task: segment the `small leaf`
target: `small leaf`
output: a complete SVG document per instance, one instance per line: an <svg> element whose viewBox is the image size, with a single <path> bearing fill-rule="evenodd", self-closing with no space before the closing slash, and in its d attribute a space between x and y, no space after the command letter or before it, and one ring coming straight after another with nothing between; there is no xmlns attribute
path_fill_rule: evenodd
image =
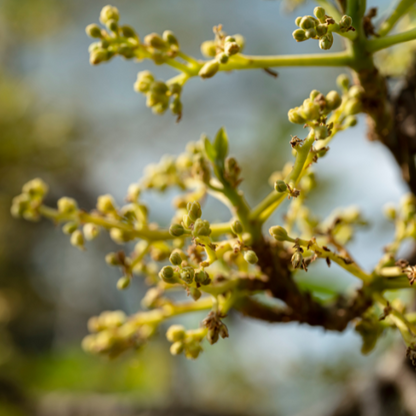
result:
<svg viewBox="0 0 416 416"><path fill-rule="evenodd" d="M213 145L215 149L217 155L217 159L224 161L228 154L228 137L226 132L224 128L222 127L218 132L215 138L214 144Z"/></svg>
<svg viewBox="0 0 416 416"><path fill-rule="evenodd" d="M217 157L217 153L214 147L210 141L207 136L203 136L203 138L202 138L205 151L206 155L211 162L214 162Z"/></svg>

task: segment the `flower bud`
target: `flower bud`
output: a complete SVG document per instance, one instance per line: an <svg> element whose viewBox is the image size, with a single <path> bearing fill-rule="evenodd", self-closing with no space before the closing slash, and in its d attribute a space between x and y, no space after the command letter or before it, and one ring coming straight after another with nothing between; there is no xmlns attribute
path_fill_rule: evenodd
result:
<svg viewBox="0 0 416 416"><path fill-rule="evenodd" d="M194 269L191 267L184 267L181 273L180 274L181 279L185 282L189 284L191 284L192 283L194 279L195 273ZM165 266L168 267L170 266Z"/></svg>
<svg viewBox="0 0 416 416"><path fill-rule="evenodd" d="M98 48L94 50L93 50L90 55L90 64L93 65L97 65L108 60L109 58L109 54L107 50L106 49Z"/></svg>
<svg viewBox="0 0 416 416"><path fill-rule="evenodd" d="M341 74L337 77L336 81L337 85L344 90L346 90L349 88L350 82L349 77L345 74Z"/></svg>
<svg viewBox="0 0 416 416"><path fill-rule="evenodd" d="M75 230L71 235L70 241L71 245L80 249L80 250L84 250L84 238L82 232L79 230Z"/></svg>
<svg viewBox="0 0 416 416"><path fill-rule="evenodd" d="M292 34L293 38L298 42L301 42L307 40L307 38L304 30L302 29L296 29Z"/></svg>
<svg viewBox="0 0 416 416"><path fill-rule="evenodd" d="M278 241L286 241L288 240L288 236L287 232L283 227L279 226L274 226L269 229L269 231L270 235L275 239Z"/></svg>
<svg viewBox="0 0 416 416"><path fill-rule="evenodd" d="M87 35L93 38L100 38L102 37L102 33L100 27L96 24L91 24L86 27L86 31Z"/></svg>
<svg viewBox="0 0 416 416"><path fill-rule="evenodd" d="M240 49L239 45L234 41L235 42L226 42L224 47L224 51L226 55L231 56L236 54L239 53Z"/></svg>
<svg viewBox="0 0 416 416"><path fill-rule="evenodd" d="M124 277L119 278L117 282L117 289L120 290L124 290L128 288L130 286L131 280L132 279L127 276L122 276Z"/></svg>
<svg viewBox="0 0 416 416"><path fill-rule="evenodd" d="M110 5L108 5L102 8L100 15L100 21L101 23L106 24L109 20L113 20L117 22L118 22L120 15L119 17L119 12L117 8Z"/></svg>
<svg viewBox="0 0 416 416"><path fill-rule="evenodd" d="M306 30L305 33L306 38L308 39L312 38L316 38L317 36L317 32L315 28L313 28Z"/></svg>
<svg viewBox="0 0 416 416"><path fill-rule="evenodd" d="M283 180L279 180L275 182L274 187L275 191L280 193L285 192L288 190L287 185Z"/></svg>
<svg viewBox="0 0 416 416"><path fill-rule="evenodd" d="M243 227L240 221L236 220L231 224L231 229L234 234L239 235L243 233Z"/></svg>
<svg viewBox="0 0 416 416"><path fill-rule="evenodd" d="M300 27L300 24L302 20L303 16L298 16L295 20L295 24L299 27Z"/></svg>
<svg viewBox="0 0 416 416"><path fill-rule="evenodd" d="M201 270L195 274L195 282L200 284L203 285L209 285L211 282L211 280L207 272L203 270Z"/></svg>
<svg viewBox="0 0 416 416"><path fill-rule="evenodd" d="M291 123L298 124L304 124L306 121L306 119L302 117L299 111L299 107L295 107L297 108L291 109L289 110L288 114L288 118Z"/></svg>
<svg viewBox="0 0 416 416"><path fill-rule="evenodd" d="M206 220L201 220L200 218L195 221L193 231L193 236L196 237L204 236L208 236L211 234L210 223Z"/></svg>
<svg viewBox="0 0 416 416"><path fill-rule="evenodd" d="M240 48L240 52L242 52L244 48L245 44L245 39L241 34L237 34L232 36L234 37L236 43L238 44Z"/></svg>
<svg viewBox="0 0 416 416"><path fill-rule="evenodd" d="M333 41L333 36L331 32L329 32L319 40L319 45L322 50L328 50L332 47Z"/></svg>
<svg viewBox="0 0 416 416"><path fill-rule="evenodd" d="M345 106L345 114L349 116L350 115L354 115L360 113L362 110L362 105L360 100L356 98L353 99L349 100L348 100Z"/></svg>
<svg viewBox="0 0 416 416"><path fill-rule="evenodd" d="M193 223L193 222L189 217L188 215L184 215L183 217L183 221L182 221L185 227L187 228L191 228L191 227Z"/></svg>
<svg viewBox="0 0 416 416"><path fill-rule="evenodd" d="M174 269L170 266L164 266L161 270L159 274L159 277L164 281L167 283L171 283L175 280L174 277Z"/></svg>
<svg viewBox="0 0 416 416"><path fill-rule="evenodd" d="M343 126L345 128L353 127L357 124L357 120L355 116L347 116L344 121Z"/></svg>
<svg viewBox="0 0 416 416"><path fill-rule="evenodd" d="M32 197L38 197L42 198L43 197L47 194L49 188L47 184L41 179L39 177L28 182L23 186L22 191L25 194L27 194Z"/></svg>
<svg viewBox="0 0 416 416"><path fill-rule="evenodd" d="M331 91L326 95L325 99L327 104L327 106L330 111L334 110L340 106L342 101L341 97L340 96L337 91Z"/></svg>
<svg viewBox="0 0 416 416"><path fill-rule="evenodd" d="M216 45L215 41L211 40L210 40L203 42L201 45L201 52L204 56L208 58L217 56L216 55Z"/></svg>
<svg viewBox="0 0 416 416"><path fill-rule="evenodd" d="M66 197L61 197L57 202L58 211L62 214L72 214L76 212L78 208L77 203L74 199Z"/></svg>
<svg viewBox="0 0 416 416"><path fill-rule="evenodd" d="M316 102L312 102L308 99L306 99L303 104L299 109L299 111L302 117L309 121L314 121L318 119L320 115L320 106Z"/></svg>
<svg viewBox="0 0 416 416"><path fill-rule="evenodd" d="M316 17L318 19L323 22L325 21L325 9L323 7L319 7L319 6L314 8L314 14Z"/></svg>
<svg viewBox="0 0 416 416"><path fill-rule="evenodd" d="M310 29L315 28L316 23L314 19L310 16L304 16L301 20L299 26L302 29L306 30Z"/></svg>
<svg viewBox="0 0 416 416"><path fill-rule="evenodd" d="M183 261L183 257L181 255L179 250L174 250L171 254L169 258L169 260L173 266L174 265L179 266L182 262Z"/></svg>
<svg viewBox="0 0 416 416"><path fill-rule="evenodd" d="M108 265L113 266L117 266L121 265L119 257L117 254L112 252L113 253L109 253L105 256L105 260Z"/></svg>
<svg viewBox="0 0 416 416"><path fill-rule="evenodd" d="M170 348L170 353L173 355L179 355L183 352L184 348L184 344L181 342L176 342L172 344Z"/></svg>
<svg viewBox="0 0 416 416"><path fill-rule="evenodd" d="M341 31L345 31L349 29L352 25L352 19L350 16L344 15L341 19L339 23L339 24Z"/></svg>
<svg viewBox="0 0 416 416"><path fill-rule="evenodd" d="M302 254L298 251L296 251L293 255L291 259L292 266L296 269L301 267L303 262L303 258Z"/></svg>
<svg viewBox="0 0 416 416"><path fill-rule="evenodd" d="M115 207L115 202L113 198L110 194L106 194L98 197L96 208L102 213L106 214L114 212L116 208Z"/></svg>
<svg viewBox="0 0 416 416"><path fill-rule="evenodd" d="M169 229L169 233L173 236L175 237L179 237L185 234L185 230L183 226L179 224L172 224Z"/></svg>
<svg viewBox="0 0 416 416"><path fill-rule="evenodd" d="M326 139L329 135L329 132L327 126L319 126L314 128L315 138L318 140L322 140Z"/></svg>
<svg viewBox="0 0 416 416"><path fill-rule="evenodd" d="M354 85L349 89L348 93L349 97L354 98L362 98L364 91L363 87L358 85Z"/></svg>
<svg viewBox="0 0 416 416"><path fill-rule="evenodd" d="M199 218L201 217L202 213L201 207L198 201L188 202L187 208L188 214L191 221L194 222Z"/></svg>
<svg viewBox="0 0 416 416"><path fill-rule="evenodd" d="M229 337L229 332L227 327L222 321L219 330L219 335L224 339Z"/></svg>
<svg viewBox="0 0 416 416"><path fill-rule="evenodd" d="M165 30L162 36L164 41L170 45L173 45L178 46L179 44L177 39L173 32L169 30Z"/></svg>
<svg viewBox="0 0 416 416"><path fill-rule="evenodd" d="M201 69L198 74L201 78L205 79L213 77L218 71L220 66L219 62L215 60L214 60L207 62Z"/></svg>
<svg viewBox="0 0 416 416"><path fill-rule="evenodd" d="M196 301L200 298L202 294L200 290L196 288L190 287L189 291L192 298Z"/></svg>
<svg viewBox="0 0 416 416"><path fill-rule="evenodd" d="M166 337L168 341L173 342L181 341L185 338L186 334L185 328L181 325L171 325L167 331L166 336Z"/></svg>
<svg viewBox="0 0 416 416"><path fill-rule="evenodd" d="M156 49L166 49L167 45L165 41L163 40L161 36L156 33L152 33L144 37L144 43Z"/></svg>
<svg viewBox="0 0 416 416"><path fill-rule="evenodd" d="M76 231L78 228L78 223L74 222L67 222L62 228L63 233L69 235Z"/></svg>
<svg viewBox="0 0 416 416"><path fill-rule="evenodd" d="M11 213L13 217L18 218L22 217L24 213L30 206L30 202L31 200L28 194L21 194L13 198L11 209Z"/></svg>
<svg viewBox="0 0 416 416"><path fill-rule="evenodd" d="M310 93L309 97L311 101L314 101L316 97L320 95L321 94L320 91L316 90L312 90Z"/></svg>
<svg viewBox="0 0 416 416"><path fill-rule="evenodd" d="M84 235L86 239L86 240L90 241L95 239L99 234L100 230L98 226L92 223L88 223L84 225L83 230Z"/></svg>
<svg viewBox="0 0 416 416"><path fill-rule="evenodd" d="M135 31L132 27L127 25L124 25L120 27L121 32L123 37L128 38L134 38L137 36Z"/></svg>
<svg viewBox="0 0 416 416"><path fill-rule="evenodd" d="M255 264L258 262L258 258L255 252L251 250L249 250L244 253L244 259L250 264Z"/></svg>
<svg viewBox="0 0 416 416"><path fill-rule="evenodd" d="M169 106L170 110L171 110L172 114L176 115L180 115L182 113L183 107L182 103L180 100L179 96L176 96L172 101Z"/></svg>
<svg viewBox="0 0 416 416"><path fill-rule="evenodd" d="M118 24L116 20L112 19L111 19L106 22L106 24L107 28L112 32L117 33L119 28L118 29Z"/></svg>
<svg viewBox="0 0 416 416"><path fill-rule="evenodd" d="M328 29L326 25L317 25L316 28L317 36L320 37L321 37L327 34L328 33Z"/></svg>

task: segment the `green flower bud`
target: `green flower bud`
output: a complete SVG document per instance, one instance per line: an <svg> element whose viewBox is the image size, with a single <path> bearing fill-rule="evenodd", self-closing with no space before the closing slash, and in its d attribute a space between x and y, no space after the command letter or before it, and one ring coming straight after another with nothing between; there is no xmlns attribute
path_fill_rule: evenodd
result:
<svg viewBox="0 0 416 416"><path fill-rule="evenodd" d="M300 16L295 19L295 23L299 28L300 26L300 24L302 20L303 16Z"/></svg>
<svg viewBox="0 0 416 416"><path fill-rule="evenodd" d="M304 124L306 121L306 119L302 117L302 116L299 111L299 107L297 107L288 111L288 118L291 123L298 124Z"/></svg>
<svg viewBox="0 0 416 416"><path fill-rule="evenodd" d="M127 201L132 202L137 202L138 199L140 195L141 191L140 185L136 183L134 183L129 185L127 193L127 198L126 196Z"/></svg>
<svg viewBox="0 0 416 416"><path fill-rule="evenodd" d="M98 226L92 223L88 223L84 225L83 230L84 235L86 239L86 240L90 241L95 239L99 234L100 230Z"/></svg>
<svg viewBox="0 0 416 416"><path fill-rule="evenodd" d="M27 194L21 194L15 197L14 197L12 202L11 213L13 217L18 218L22 217L25 212L30 206L31 199L29 195Z"/></svg>
<svg viewBox="0 0 416 416"><path fill-rule="evenodd" d="M74 222L67 222L62 228L63 233L69 235L75 232L78 228L78 223Z"/></svg>
<svg viewBox="0 0 416 416"><path fill-rule="evenodd" d="M291 259L291 262L294 269L300 268L301 267L303 262L303 258L302 254L298 251L296 251L293 255Z"/></svg>
<svg viewBox="0 0 416 416"><path fill-rule="evenodd" d="M121 32L123 37L128 38L134 38L137 36L135 31L132 27L127 25L124 25L120 27Z"/></svg>
<svg viewBox="0 0 416 416"><path fill-rule="evenodd" d="M90 64L93 65L97 65L108 60L109 58L109 54L107 50L105 49L98 48L94 50L93 50L90 55Z"/></svg>
<svg viewBox="0 0 416 416"><path fill-rule="evenodd" d="M182 235L186 232L183 226L179 224L172 224L169 229L169 232L172 236L177 237L183 236Z"/></svg>
<svg viewBox="0 0 416 416"><path fill-rule="evenodd" d="M328 109L331 111L337 109L341 104L342 100L340 96L337 91L330 91L325 97Z"/></svg>
<svg viewBox="0 0 416 416"><path fill-rule="evenodd" d="M110 5L106 5L101 11L100 16L100 22L104 24L105 24L110 20L115 20L117 23L119 20L119 12L117 8Z"/></svg>
<svg viewBox="0 0 416 416"><path fill-rule="evenodd" d="M352 19L350 16L344 15L341 19L339 23L339 24L341 31L345 31L349 29L352 25Z"/></svg>
<svg viewBox="0 0 416 416"><path fill-rule="evenodd" d="M110 45L109 41L107 39L103 39L97 44L103 49L107 49Z"/></svg>
<svg viewBox="0 0 416 416"><path fill-rule="evenodd" d="M364 94L364 90L362 86L357 85L353 85L349 90L348 93L349 97L354 98L362 98L362 97Z"/></svg>
<svg viewBox="0 0 416 416"><path fill-rule="evenodd" d="M320 91L316 90L312 90L309 96L310 100L313 101L314 101L317 96L321 94Z"/></svg>
<svg viewBox="0 0 416 416"><path fill-rule="evenodd" d="M191 284L193 281L195 276L195 272L193 268L191 267L185 267L180 274L181 279L185 282L189 284ZM168 267L170 266L165 266Z"/></svg>
<svg viewBox="0 0 416 416"><path fill-rule="evenodd" d="M235 42L226 42L224 47L224 51L226 55L231 56L236 54L239 53L240 49L239 45L234 41Z"/></svg>
<svg viewBox="0 0 416 416"><path fill-rule="evenodd" d="M211 280L207 272L203 270L201 270L195 274L195 282L202 285L209 285L211 282Z"/></svg>
<svg viewBox="0 0 416 416"><path fill-rule="evenodd" d="M186 358L190 359L194 359L198 358L198 357L203 350L201 346L198 342L195 341L187 345L185 350L185 354Z"/></svg>
<svg viewBox="0 0 416 416"><path fill-rule="evenodd" d="M91 24L86 27L86 34L91 37L94 38L100 38L102 37L102 33L100 27L96 24Z"/></svg>
<svg viewBox="0 0 416 416"><path fill-rule="evenodd" d="M156 33L152 33L144 37L144 43L156 49L162 50L167 48L167 44L166 43L161 36Z"/></svg>
<svg viewBox="0 0 416 416"><path fill-rule="evenodd" d="M120 290L124 290L128 288L130 286L131 280L132 279L127 276L124 276L120 278L119 279L117 282L117 289Z"/></svg>
<svg viewBox="0 0 416 416"><path fill-rule="evenodd" d="M269 229L269 231L270 235L275 239L278 241L288 241L288 236L287 232L283 227L279 226L274 226Z"/></svg>
<svg viewBox="0 0 416 416"><path fill-rule="evenodd" d="M119 28L118 29L118 24L116 20L112 19L111 19L106 22L106 24L107 28L111 31L115 33L117 33Z"/></svg>
<svg viewBox="0 0 416 416"><path fill-rule="evenodd" d="M184 344L181 342L176 342L172 344L170 348L170 353L175 356L178 355L180 355L184 350Z"/></svg>
<svg viewBox="0 0 416 416"><path fill-rule="evenodd" d="M360 113L362 110L362 105L360 100L356 98L353 99L349 100L348 100L345 106L345 114L348 115L354 115Z"/></svg>
<svg viewBox="0 0 416 416"><path fill-rule="evenodd" d="M331 32L329 32L319 40L319 45L322 50L328 50L332 47L333 41L333 36Z"/></svg>
<svg viewBox="0 0 416 416"><path fill-rule="evenodd" d="M328 27L325 25L317 25L316 28L317 36L320 37L321 37L327 34L328 32Z"/></svg>
<svg viewBox="0 0 416 416"><path fill-rule="evenodd" d="M325 147L323 148L317 152L317 156L320 158L324 157L328 151L330 149L327 147Z"/></svg>
<svg viewBox="0 0 416 416"><path fill-rule="evenodd" d="M71 235L70 241L71 245L80 249L80 250L84 250L84 238L82 232L79 230L75 230Z"/></svg>
<svg viewBox="0 0 416 416"><path fill-rule="evenodd" d="M306 38L308 39L312 38L316 38L317 36L317 32L315 28L313 28L306 30L305 33Z"/></svg>
<svg viewBox="0 0 416 416"><path fill-rule="evenodd" d="M258 262L258 258L255 252L251 250L249 250L244 253L244 259L250 264L255 264Z"/></svg>
<svg viewBox="0 0 416 416"><path fill-rule="evenodd" d="M167 331L166 336L166 337L168 341L173 342L181 341L185 338L186 334L185 328L181 325L171 325Z"/></svg>
<svg viewBox="0 0 416 416"><path fill-rule="evenodd" d="M279 193L286 192L288 190L287 185L283 180L277 180L274 185L274 189Z"/></svg>
<svg viewBox="0 0 416 416"><path fill-rule="evenodd" d="M314 16L315 14L316 18L323 22L325 21L325 9L322 7L318 7L320 6L316 7L315 6L314 12Z"/></svg>
<svg viewBox="0 0 416 416"><path fill-rule="evenodd" d="M188 202L187 208L188 214L191 221L194 222L199 218L201 217L202 213L201 207L198 201Z"/></svg>
<svg viewBox="0 0 416 416"><path fill-rule="evenodd" d="M170 266L164 266L161 270L159 274L159 277L164 281L168 283L172 283L175 279L174 278L174 269Z"/></svg>
<svg viewBox="0 0 416 416"><path fill-rule="evenodd" d="M172 95L180 95L182 91L182 87L181 85L177 83L174 83L169 85L169 91L170 91Z"/></svg>
<svg viewBox="0 0 416 416"><path fill-rule="evenodd" d="M183 259L181 255L179 250L174 250L171 254L169 258L169 260L173 266L174 265L178 266L182 263Z"/></svg>
<svg viewBox="0 0 416 416"><path fill-rule="evenodd" d="M114 212L116 210L115 206L115 202L113 198L110 194L106 194L98 197L96 208L102 213L106 214Z"/></svg>
<svg viewBox="0 0 416 416"><path fill-rule="evenodd" d="M317 120L320 116L320 106L316 102L312 102L308 99L306 99L303 104L299 109L299 111L302 117L309 121L313 121Z"/></svg>
<svg viewBox="0 0 416 416"><path fill-rule="evenodd" d="M169 30L165 30L162 36L164 41L170 45L173 45L178 46L179 44L177 39L173 32Z"/></svg>
<svg viewBox="0 0 416 416"><path fill-rule="evenodd" d="M293 38L298 42L301 42L307 40L307 38L304 30L302 29L296 29L292 34Z"/></svg>
<svg viewBox="0 0 416 416"><path fill-rule="evenodd" d="M105 260L108 265L113 266L117 266L121 265L119 257L117 254L112 252L113 253L109 253L105 256Z"/></svg>
<svg viewBox="0 0 416 416"><path fill-rule="evenodd" d="M77 203L74 199L66 197L62 197L57 201L58 211L62 214L72 214L76 212L78 208Z"/></svg>
<svg viewBox="0 0 416 416"><path fill-rule="evenodd" d="M231 224L231 229L234 234L239 235L243 233L243 227L240 221L236 220Z"/></svg>
<svg viewBox="0 0 416 416"><path fill-rule="evenodd" d="M224 339L229 337L229 332L227 327L222 321L219 330L219 335Z"/></svg>
<svg viewBox="0 0 416 416"><path fill-rule="evenodd" d="M347 116L344 121L343 126L345 128L353 127L357 124L357 120L355 116Z"/></svg>
<svg viewBox="0 0 416 416"><path fill-rule="evenodd" d="M242 52L244 48L245 44L245 39L241 34L237 34L233 36L235 40L235 42L239 45L240 49L240 52Z"/></svg>
<svg viewBox="0 0 416 416"><path fill-rule="evenodd" d="M310 29L315 28L316 23L314 19L310 16L304 16L301 20L299 26L302 29L306 30Z"/></svg>
<svg viewBox="0 0 416 416"><path fill-rule="evenodd" d="M219 63L221 64L225 64L227 63L229 59L229 55L224 52L225 53L220 53L216 58Z"/></svg>
<svg viewBox="0 0 416 416"><path fill-rule="evenodd" d="M193 232L193 236L195 237L204 236L208 236L211 234L210 223L206 220L197 219L194 224Z"/></svg>
<svg viewBox="0 0 416 416"><path fill-rule="evenodd" d="M212 328L214 329L210 329L207 335L207 341L212 345L216 343L218 341L219 337L219 332L217 328Z"/></svg>
<svg viewBox="0 0 416 416"><path fill-rule="evenodd" d="M182 221L185 227L187 228L191 228L191 227L193 223L193 222L189 217L188 215L184 215L183 217L183 221Z"/></svg>
<svg viewBox="0 0 416 416"><path fill-rule="evenodd" d="M111 228L109 233L112 240L118 244L123 244L131 240L132 238L131 234L128 233L118 228Z"/></svg>
<svg viewBox="0 0 416 416"><path fill-rule="evenodd" d="M150 92L155 94L162 95L166 95L166 94L169 90L169 89L166 83L162 81L155 81L151 84L150 91Z"/></svg>
<svg viewBox="0 0 416 416"><path fill-rule="evenodd" d="M198 75L202 78L205 79L213 77L218 71L220 66L219 62L217 60L213 60L208 62L201 68Z"/></svg>
<svg viewBox="0 0 416 416"><path fill-rule="evenodd" d="M346 90L349 88L350 82L349 77L345 74L340 74L337 78L336 82L339 87L344 90Z"/></svg>
<svg viewBox="0 0 416 416"><path fill-rule="evenodd" d="M155 104L152 108L152 112L155 114L156 114L160 115L165 113L169 106L169 103L167 99L166 101Z"/></svg>
<svg viewBox="0 0 416 416"><path fill-rule="evenodd" d="M211 40L210 40L203 42L201 45L201 52L204 56L208 58L217 56L216 55L216 51L217 49L215 41Z"/></svg>
<svg viewBox="0 0 416 416"><path fill-rule="evenodd" d="M328 129L327 126L319 126L314 128L315 136L316 139L318 140L322 140L326 139L329 135Z"/></svg>
<svg viewBox="0 0 416 416"><path fill-rule="evenodd" d="M117 52L117 53L127 59L130 59L134 57L135 55L134 50L130 45L126 44L121 44L118 49Z"/></svg>
<svg viewBox="0 0 416 416"><path fill-rule="evenodd" d="M196 288L191 287L189 290L191 297L196 301L200 298L202 294L200 290Z"/></svg>
<svg viewBox="0 0 416 416"><path fill-rule="evenodd" d="M40 197L40 198L44 197L47 193L49 189L48 185L41 179L39 177L28 182L23 186L22 191L24 194L28 194L31 197Z"/></svg>

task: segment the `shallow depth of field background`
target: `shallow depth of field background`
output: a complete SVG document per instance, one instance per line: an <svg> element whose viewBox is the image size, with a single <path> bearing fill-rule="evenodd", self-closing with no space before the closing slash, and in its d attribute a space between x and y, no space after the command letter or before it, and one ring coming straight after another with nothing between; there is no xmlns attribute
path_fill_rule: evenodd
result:
<svg viewBox="0 0 416 416"><path fill-rule="evenodd" d="M183 90L184 117L178 125L170 114L155 117L145 106L145 98L132 90L137 72L148 68L164 80L174 75L173 69L155 66L150 62L136 63L118 58L97 67L89 66L87 49L91 40L84 34L85 25L97 21L105 0L3 0L0 6L0 415L27 415L35 408L39 415L79 415L67 409L89 408L88 415L132 415L135 409L188 407L226 415L322 415L341 398L350 382L368 377L377 367L378 358L391 346L392 338L386 337L369 357L360 356L360 340L352 330L339 335L294 324L274 326L234 316L229 317L230 338L206 349L196 362L170 356L163 332L144 350L112 362L86 355L80 348L88 317L107 309L122 309L129 313L137 312L145 288L138 277L127 292L117 292L115 285L120 272L105 265L104 254L118 247L104 234L83 253L70 246L68 237L46 220L37 225L12 219L9 213L10 202L26 181L39 176L50 184L49 205L64 195L75 197L83 208L92 209L99 194L112 193L121 204L129 184L137 180L148 162L157 162L163 154L179 154L189 140L198 140L202 131L212 137L221 125L227 128L232 152L243 165L243 189L252 205L269 192L268 178L273 171L281 169L290 155L289 137L303 131L287 122L287 110L303 101L313 88L325 93L334 88L339 69L280 69L278 80L259 70L220 74L209 80L192 79ZM297 45L291 36L296 15L311 14L312 2L291 15L284 13L280 1L242 0L112 0L121 12L121 22L134 26L140 35L172 29L186 52L200 58L199 43L212 37L212 26L222 23L226 32L244 34L247 54L276 54L320 52L316 41ZM363 266L373 268L394 230L382 217L382 206L389 201L397 201L405 191L393 159L381 145L366 141L364 118L357 127L337 136L330 146L330 153L315 166L319 187L307 203L323 218L338 206L360 205L371 226L359 232L350 250ZM357 283L333 265L330 270L322 264L299 276L348 291ZM163 194L148 193L144 198L151 208L152 218L166 226L173 211L170 202L175 192ZM227 211L210 200L203 211L212 220L227 220ZM203 314L184 318L186 326L198 326ZM270 223L278 224L285 210L281 208ZM389 1L372 1L379 6Z"/></svg>

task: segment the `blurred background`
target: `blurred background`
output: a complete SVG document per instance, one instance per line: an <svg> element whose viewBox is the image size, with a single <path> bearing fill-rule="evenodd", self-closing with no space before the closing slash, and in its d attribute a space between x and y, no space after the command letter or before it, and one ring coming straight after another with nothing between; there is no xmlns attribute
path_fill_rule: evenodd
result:
<svg viewBox="0 0 416 416"><path fill-rule="evenodd" d="M230 337L207 349L195 363L170 355L163 333L141 352L112 361L86 355L79 346L89 317L104 310L121 309L130 314L137 311L145 289L138 279L126 293L115 290L119 272L106 266L103 255L116 247L104 234L83 253L70 246L67 235L47 221L36 224L11 219L10 202L27 180L41 176L50 186L49 204L64 195L76 198L82 208L92 209L99 194L112 193L121 203L129 184L137 180L148 162L157 162L163 154L179 154L188 141L197 140L203 131L212 137L221 125L227 127L232 152L243 164L243 188L251 204L270 192L269 174L282 168L290 154L289 136L302 133L287 121L287 110L303 101L313 88L326 92L334 88L339 69L281 69L276 80L262 71L221 74L210 80L192 79L183 92L184 116L179 124L168 114L161 117L152 115L143 98L132 90L138 70L150 69L163 79L171 78L173 71L147 62L139 64L118 59L97 67L89 66L87 49L91 41L85 34L85 25L98 21L99 12L108 0L0 0L0 416L36 415L40 416L211 415L261 415L304 416L345 414L333 412L360 386L364 389L383 369L384 358L397 345L395 336L385 337L369 357L360 356L360 339L351 329L342 334L327 333L320 329L296 325L270 325L231 316ZM199 44L212 37L212 26L222 23L226 32L244 34L247 54L277 54L319 52L317 43L296 44L291 36L296 15L311 14L314 2L308 2L290 15L280 1L244 0L112 0L112 4L120 9L122 22L134 26L140 35L172 29L185 52L200 58ZM338 206L358 205L371 223L352 244L351 252L364 267L373 267L392 236L393 227L383 219L381 207L388 201L397 201L406 191L391 155L379 144L366 141L364 119L358 126L336 137L327 156L317 166L318 187L307 203L323 218ZM353 290L357 282L335 267L317 266L299 279L311 279L315 285L329 285L338 290ZM154 220L167 225L173 212L170 202L175 193L145 195ZM227 212L209 201L206 210L211 220L227 220ZM186 317L186 324L197 326L202 316ZM391 1L368 1L382 11ZM284 213L282 208L270 221L276 223ZM353 410L348 416L365 414Z"/></svg>

